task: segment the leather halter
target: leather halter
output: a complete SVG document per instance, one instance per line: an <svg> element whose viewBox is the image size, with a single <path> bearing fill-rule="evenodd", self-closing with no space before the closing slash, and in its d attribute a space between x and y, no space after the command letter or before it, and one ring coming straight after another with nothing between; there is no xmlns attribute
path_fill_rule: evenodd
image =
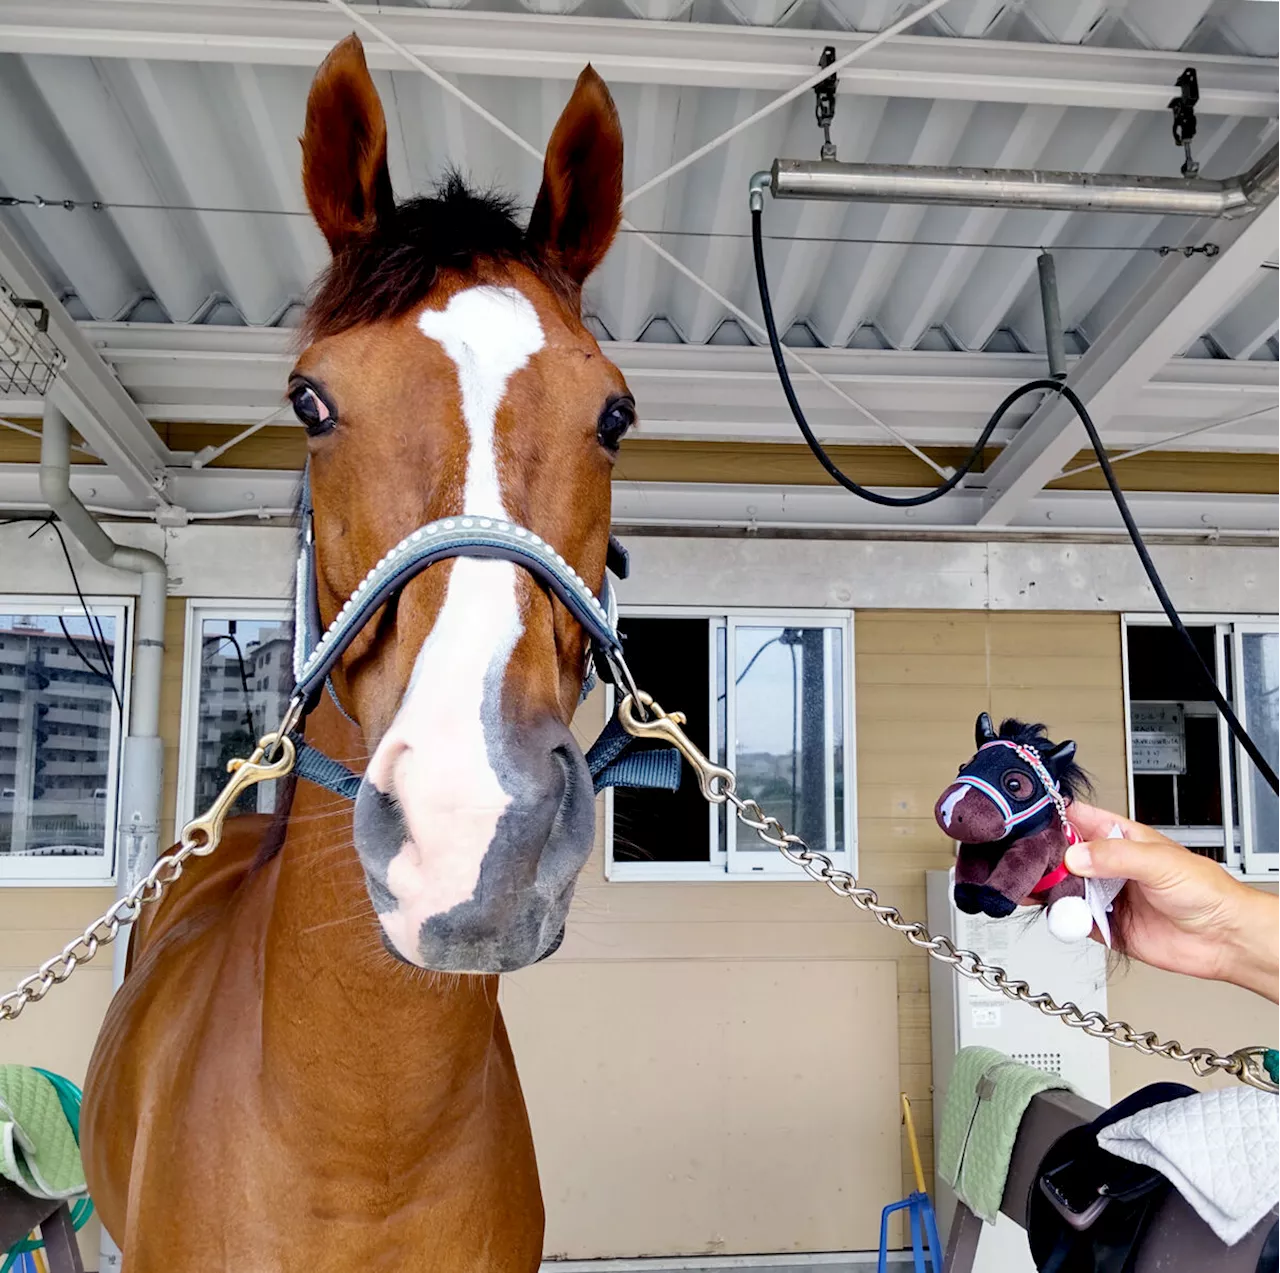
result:
<svg viewBox="0 0 1280 1273"><path fill-rule="evenodd" d="M341 712L351 719L333 691L329 677L338 660L368 621L412 579L438 561L459 557L502 559L519 565L543 582L585 629L588 647L588 670L581 695L584 700L599 678L630 687L617 626L617 609L609 571L625 579L629 567L627 551L611 536L602 598L598 598L563 556L529 529L505 520L468 515L443 518L416 529L394 546L368 573L323 632L318 607L314 521L308 470L304 470L301 500L301 545L296 571L293 666L295 685L292 699L301 705L300 725L326 688ZM675 748L635 738L623 731L615 716L586 755L596 791L608 785L677 790L680 776L680 754ZM361 777L304 742L299 731L293 735L297 751L296 774L354 801Z"/></svg>
<svg viewBox="0 0 1280 1273"><path fill-rule="evenodd" d="M1003 818L1006 837L1050 806L1054 808L1063 829L1068 846L1081 840L1066 815L1066 803L1058 783L1044 763L1037 749L1006 739L994 739L982 745L970 765L974 764L981 752L994 747L1010 747L1034 773L1043 790L1043 795L1024 810L1016 812L1003 792L996 785L962 769L957 780L979 791L996 805ZM1065 865L1061 863L1046 874L1029 890L1030 895L1046 892L1070 875Z"/></svg>
<svg viewBox="0 0 1280 1273"><path fill-rule="evenodd" d="M1052 805L1064 827L1068 825L1065 800L1061 793L1057 782L1043 762L1035 748L1019 744L1007 739L995 739L983 744L977 754L994 747L1005 747L1013 750L1031 769L1043 790L1042 796L1025 809L1016 812L1006 796L997 786L968 771L969 766L961 770L957 780L978 790L995 804L1003 817L1005 836Z"/></svg>

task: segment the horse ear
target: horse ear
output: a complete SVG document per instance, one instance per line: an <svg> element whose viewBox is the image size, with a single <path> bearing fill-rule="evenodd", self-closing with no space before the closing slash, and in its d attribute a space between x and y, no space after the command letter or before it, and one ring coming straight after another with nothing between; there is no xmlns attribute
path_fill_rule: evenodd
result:
<svg viewBox="0 0 1280 1273"><path fill-rule="evenodd" d="M380 219L394 212L394 199L387 162L387 128L382 106L367 67L361 43L353 33L333 48L315 75L308 98L305 129L301 139L303 188L312 214L335 256L354 238L371 233Z"/></svg>
<svg viewBox="0 0 1280 1273"><path fill-rule="evenodd" d="M615 235L621 216L623 161L623 139L617 112L607 86L589 64L579 76L573 93L553 131L545 156L543 181L532 212L527 232L529 248L554 260L580 286L603 259Z"/></svg>
<svg viewBox="0 0 1280 1273"><path fill-rule="evenodd" d="M1076 743L1072 740L1067 740L1050 750L1043 758L1047 768L1056 776L1060 775L1073 761L1076 753Z"/></svg>
<svg viewBox="0 0 1280 1273"><path fill-rule="evenodd" d="M988 713L982 711L977 718L975 725L975 743L979 748L987 743L995 741L998 737Z"/></svg>

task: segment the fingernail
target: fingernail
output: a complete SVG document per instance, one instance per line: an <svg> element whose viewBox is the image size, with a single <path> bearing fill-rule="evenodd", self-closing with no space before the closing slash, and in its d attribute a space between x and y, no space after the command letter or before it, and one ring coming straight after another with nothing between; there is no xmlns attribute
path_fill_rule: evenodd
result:
<svg viewBox="0 0 1280 1273"><path fill-rule="evenodd" d="M1092 869L1092 858L1089 848L1084 844L1076 844L1068 847L1064 860L1069 871L1076 875L1088 875Z"/></svg>

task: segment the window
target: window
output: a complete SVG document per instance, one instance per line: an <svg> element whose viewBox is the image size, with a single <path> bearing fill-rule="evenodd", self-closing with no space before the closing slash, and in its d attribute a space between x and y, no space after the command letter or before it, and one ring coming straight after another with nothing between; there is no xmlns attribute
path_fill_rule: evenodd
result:
<svg viewBox="0 0 1280 1273"><path fill-rule="evenodd" d="M1132 813L1136 819L1158 827L1176 840L1242 874L1272 879L1280 868L1276 797L1234 738L1211 699L1206 698L1179 637L1161 616L1126 616L1125 655ZM1187 625L1204 662L1214 671L1219 688L1274 767L1277 763L1278 638L1275 619L1244 620L1210 617Z"/></svg>
<svg viewBox="0 0 1280 1273"><path fill-rule="evenodd" d="M631 612L619 620L628 661L638 683L668 710L685 712L689 737L717 762L737 772L739 794L757 799L765 810L845 869L854 869L852 629L848 612L778 612L709 614L681 609ZM736 877L781 879L800 878L799 872L718 806L708 806L686 768L678 793L617 789L606 793L606 871L611 880L691 880Z"/></svg>
<svg viewBox="0 0 1280 1273"><path fill-rule="evenodd" d="M1232 666L1234 670L1235 703L1243 704L1242 722L1272 767L1280 770L1280 740L1278 736L1278 713L1280 709L1280 642L1275 625L1239 623L1232 626ZM1240 785L1240 823L1245 829L1243 840L1245 871L1251 874L1275 874L1280 868L1280 845L1278 841L1278 796L1239 747L1236 769L1247 777Z"/></svg>
<svg viewBox="0 0 1280 1273"><path fill-rule="evenodd" d="M21 597L0 597L0 880L6 883L55 884L110 883L115 873L115 817L123 706L127 705L127 605L124 601L94 599L87 614L77 599L45 596Z"/></svg>
<svg viewBox="0 0 1280 1273"><path fill-rule="evenodd" d="M227 780L227 760L247 755L258 739L278 725L292 688L292 620L284 605L194 601L188 603L184 680L183 728L178 781L177 819L180 826L210 805ZM271 812L275 803L275 783L266 782L243 792L232 813Z"/></svg>

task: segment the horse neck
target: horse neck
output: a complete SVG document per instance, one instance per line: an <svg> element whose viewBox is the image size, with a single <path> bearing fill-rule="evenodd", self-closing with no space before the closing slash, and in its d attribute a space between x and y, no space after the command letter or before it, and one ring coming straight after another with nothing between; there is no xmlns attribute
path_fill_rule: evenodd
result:
<svg viewBox="0 0 1280 1273"><path fill-rule="evenodd" d="M406 1131L416 1124L426 1136L441 1118L455 1118L469 1090L481 1101L493 1064L510 1057L497 1008L497 978L430 973L405 964L386 950L352 843L353 804L310 783L298 781L281 851L263 870L275 873L262 959L263 1005L262 1044L264 1075L270 1076L278 1099L323 1112L330 1097L348 1107L357 1088L370 1100L393 1103ZM359 771L367 752L360 734L325 698L307 723L307 742Z"/></svg>

